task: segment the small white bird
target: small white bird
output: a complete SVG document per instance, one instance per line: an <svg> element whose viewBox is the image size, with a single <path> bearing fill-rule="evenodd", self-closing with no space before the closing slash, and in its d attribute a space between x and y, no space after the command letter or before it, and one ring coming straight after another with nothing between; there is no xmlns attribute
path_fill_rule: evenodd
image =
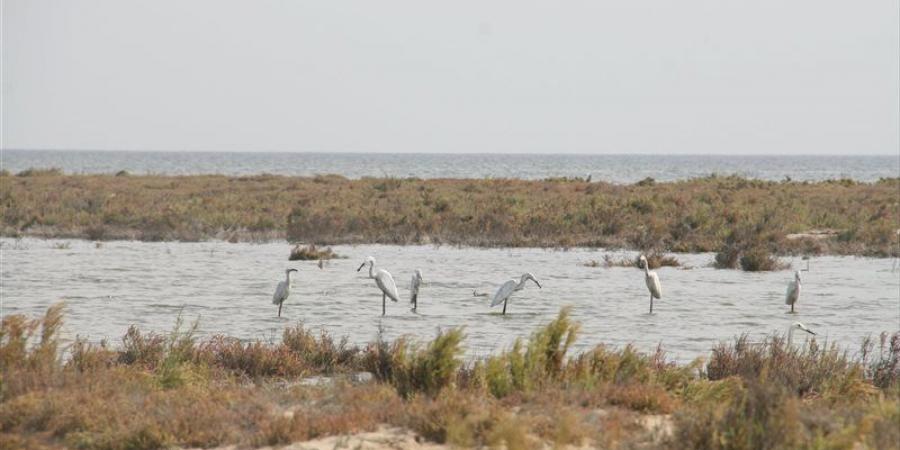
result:
<svg viewBox="0 0 900 450"><path fill-rule="evenodd" d="M369 264L369 278L374 279L377 285L383 294L382 316L386 314L386 298L388 297L395 302L399 301L399 296L395 281L390 273L382 269L375 270L375 258L369 255L364 262L359 267L357 271L359 272L366 264Z"/></svg>
<svg viewBox="0 0 900 450"><path fill-rule="evenodd" d="M540 284L536 279L532 273L524 273L518 282L514 279L509 280L499 287L495 294L490 306L493 307L503 302L503 309L502 314L506 314L507 303L513 292L522 290L528 280L532 281L540 288L542 288ZM474 292L473 290L473 295L478 295Z"/></svg>
<svg viewBox="0 0 900 450"><path fill-rule="evenodd" d="M292 281L292 274L298 270L296 269L286 269L286 280L279 282L276 288L276 290L273 296L273 304L278 305L278 317L280 317L283 304L290 294Z"/></svg>
<svg viewBox="0 0 900 450"><path fill-rule="evenodd" d="M790 313L794 313L795 309L795 304L799 297L801 290L801 275L799 270L795 272L794 280L790 281L786 291L785 304L790 305L791 309Z"/></svg>
<svg viewBox="0 0 900 450"><path fill-rule="evenodd" d="M417 307L417 298L419 293L419 289L423 281L421 270L416 269L412 277L410 287L410 301L413 305L412 311L416 311Z"/></svg>
<svg viewBox="0 0 900 450"><path fill-rule="evenodd" d="M661 299L661 286L657 272L649 270L649 265L647 259L644 255L640 255L640 265L645 269L645 281L650 294L650 314L652 314L653 308L653 298Z"/></svg>
<svg viewBox="0 0 900 450"><path fill-rule="evenodd" d="M795 322L788 328L788 347L792 346L793 335L794 329L798 329L806 332L812 335L816 335L817 334L800 322Z"/></svg>

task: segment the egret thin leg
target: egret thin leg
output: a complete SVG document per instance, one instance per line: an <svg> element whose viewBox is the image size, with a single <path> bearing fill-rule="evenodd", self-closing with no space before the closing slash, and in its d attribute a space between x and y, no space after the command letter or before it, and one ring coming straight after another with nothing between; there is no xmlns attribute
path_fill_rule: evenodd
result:
<svg viewBox="0 0 900 450"><path fill-rule="evenodd" d="M650 299L650 314L652 314L653 310L653 297L651 294Z"/></svg>
<svg viewBox="0 0 900 450"><path fill-rule="evenodd" d="M505 315L507 306L507 303L508 299L506 299L505 301L504 299L504 304L502 314Z"/></svg>
<svg viewBox="0 0 900 450"><path fill-rule="evenodd" d="M281 312L283 304L283 302L281 303L279 303L278 316L279 317L281 316Z"/></svg>

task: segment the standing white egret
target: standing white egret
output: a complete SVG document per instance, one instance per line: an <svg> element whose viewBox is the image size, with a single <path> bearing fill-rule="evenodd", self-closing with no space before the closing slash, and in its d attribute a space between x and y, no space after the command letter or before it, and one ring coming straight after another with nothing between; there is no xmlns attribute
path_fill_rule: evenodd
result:
<svg viewBox="0 0 900 450"><path fill-rule="evenodd" d="M417 298L419 293L419 289L423 280L421 270L416 269L412 277L410 287L410 301L413 305L412 311L416 311L417 307Z"/></svg>
<svg viewBox="0 0 900 450"><path fill-rule="evenodd" d="M795 308L795 304L799 297L801 290L801 275L799 270L795 272L794 280L790 281L787 288L785 300L785 305L790 305L791 309L790 313L794 313Z"/></svg>
<svg viewBox="0 0 900 450"><path fill-rule="evenodd" d="M502 314L505 315L508 301L513 292L522 290L528 280L532 281L540 288L542 288L540 284L531 273L524 273L518 282L514 279L509 280L499 287L495 294L490 306L493 307L503 302L503 309ZM473 294L478 295L473 292Z"/></svg>
<svg viewBox="0 0 900 450"><path fill-rule="evenodd" d="M375 258L369 255L359 267L357 271L359 272L366 264L369 264L369 278L374 279L377 285L383 294L382 316L386 315L386 298L389 297L395 302L399 301L399 294L394 280L390 273L382 269L375 270Z"/></svg>
<svg viewBox="0 0 900 450"><path fill-rule="evenodd" d="M278 305L278 317L280 317L283 304L290 294L292 281L292 274L298 270L296 269L286 269L286 280L279 282L276 288L276 290L273 296L273 304Z"/></svg>
<svg viewBox="0 0 900 450"><path fill-rule="evenodd" d="M788 347L792 346L793 335L794 329L798 329L806 332L812 335L816 335L817 334L800 322L795 322L789 327L787 336L788 342Z"/></svg>
<svg viewBox="0 0 900 450"><path fill-rule="evenodd" d="M657 272L649 270L649 264L645 255L640 255L640 265L644 268L645 274L645 281L650 294L650 314L652 314L653 308L653 298L661 299L661 286Z"/></svg>

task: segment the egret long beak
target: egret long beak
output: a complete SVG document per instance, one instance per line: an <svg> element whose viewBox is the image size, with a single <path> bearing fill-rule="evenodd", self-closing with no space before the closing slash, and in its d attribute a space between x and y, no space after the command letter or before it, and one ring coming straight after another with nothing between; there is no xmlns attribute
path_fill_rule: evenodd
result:
<svg viewBox="0 0 900 450"><path fill-rule="evenodd" d="M365 262L361 264L357 270L357 272L361 271L361 269L365 266L366 262Z"/></svg>
<svg viewBox="0 0 900 450"><path fill-rule="evenodd" d="M533 279L534 283L540 288L542 288L541 284L538 281Z"/></svg>
<svg viewBox="0 0 900 450"><path fill-rule="evenodd" d="M816 335L816 333L808 329L805 329L803 330L810 334L815 335Z"/></svg>

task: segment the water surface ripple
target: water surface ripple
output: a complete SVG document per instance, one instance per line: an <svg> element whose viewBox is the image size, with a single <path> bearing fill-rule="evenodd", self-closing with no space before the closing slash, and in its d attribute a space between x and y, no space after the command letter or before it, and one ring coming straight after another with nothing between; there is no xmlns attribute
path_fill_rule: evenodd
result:
<svg viewBox="0 0 900 450"><path fill-rule="evenodd" d="M684 361L707 354L715 343L746 332L756 339L774 331L783 332L794 321L802 321L826 339L855 351L862 337L900 329L900 271L893 270L892 260L849 257L820 257L810 260L811 271L803 273L803 291L796 315L787 314L782 295L792 272L748 273L710 268L711 254L679 254L678 258L693 269L660 268L664 299L656 302L653 315L648 315L648 296L641 271L630 268L585 267L583 262L603 259L604 250L485 249L421 246L336 246L334 251L349 258L329 261L320 270L314 262L287 262L289 246L283 243L256 244L215 242L185 243L106 242L99 246L83 240L2 239L0 281L3 315L19 313L37 316L55 301L66 300L67 312L64 334L68 340L78 335L95 342L105 338L116 345L132 323L145 330L170 331L179 312L189 321L199 318L199 332L203 335L220 333L245 339L278 340L284 328L300 322L361 344L372 341L381 327L388 339L405 333L430 340L439 329L465 326L467 355L477 357L509 346L516 337L526 337L540 325L552 319L563 305L572 305L574 318L582 324L579 350L601 342L617 346L633 343L644 351L652 351L659 343L676 360ZM355 270L368 254L377 257L379 265L393 273L404 301L389 304L387 317L380 317L381 296L373 281ZM471 295L474 289L491 293L500 283L525 271L534 272L544 289L530 285L512 298L506 317L489 307L489 299ZM300 270L281 319L270 301L276 284L289 266ZM419 314L410 313L407 285L415 268L422 269L426 283L421 291ZM797 267L806 266L799 259L790 261Z"/></svg>

